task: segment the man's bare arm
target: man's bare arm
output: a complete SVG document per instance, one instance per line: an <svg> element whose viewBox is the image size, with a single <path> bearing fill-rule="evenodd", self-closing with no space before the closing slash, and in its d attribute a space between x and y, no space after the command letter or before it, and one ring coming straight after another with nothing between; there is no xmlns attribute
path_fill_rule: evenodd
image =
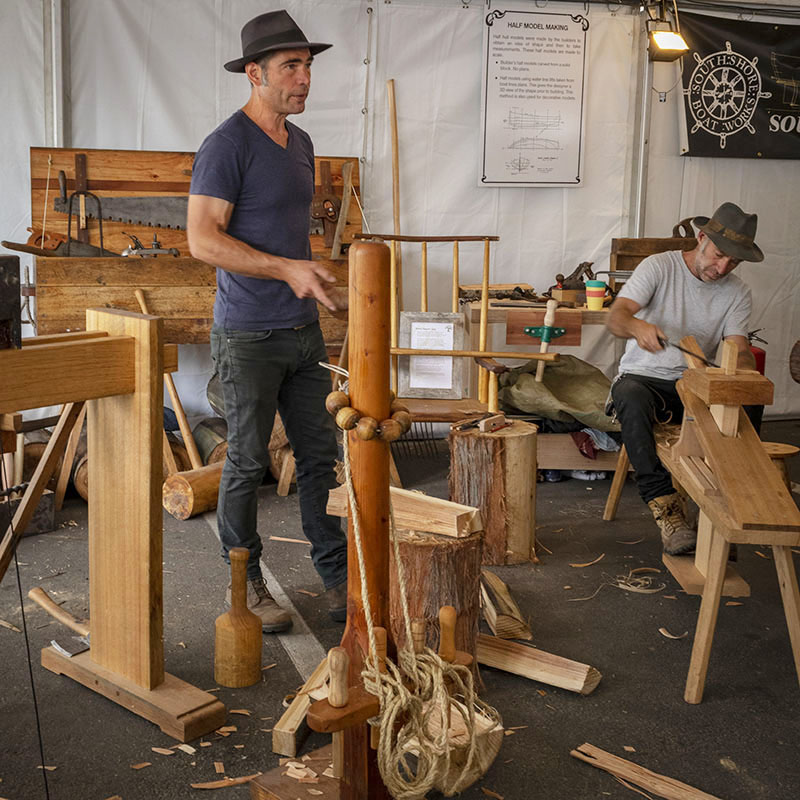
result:
<svg viewBox="0 0 800 800"><path fill-rule="evenodd" d="M327 293L327 285L335 282L335 277L319 263L313 261L289 259L260 251L226 233L234 205L222 199L203 195L189 195L187 226L187 238L192 256L220 268L250 277L283 280L288 284L298 298L314 298L333 311L337 310L337 305Z"/></svg>
<svg viewBox="0 0 800 800"><path fill-rule="evenodd" d="M737 368L755 370L756 366L755 358L750 348L749 342L746 336L738 335L726 337L725 341L731 341L735 343L737 347Z"/></svg>
<svg viewBox="0 0 800 800"><path fill-rule="evenodd" d="M658 340L668 338L659 327L633 316L642 308L639 304L629 298L618 297L611 306L607 326L608 330L617 337L628 339L634 338L642 349L651 352L658 352L664 348Z"/></svg>

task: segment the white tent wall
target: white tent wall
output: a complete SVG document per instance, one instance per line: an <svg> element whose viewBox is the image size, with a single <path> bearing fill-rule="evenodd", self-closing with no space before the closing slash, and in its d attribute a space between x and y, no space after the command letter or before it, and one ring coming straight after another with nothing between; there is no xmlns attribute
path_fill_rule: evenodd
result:
<svg viewBox="0 0 800 800"><path fill-rule="evenodd" d="M317 58L308 110L295 121L311 133L318 154L361 156L362 190L371 231L392 231L390 134L385 80L395 78L400 136L402 231L411 234L498 234L501 241L492 247L492 281L532 283L540 292L552 284L556 272L569 272L583 260L605 269L612 237L629 235L630 190L636 120L640 21L635 9L593 4L585 12L590 20L587 89L584 186L573 189L496 189L477 186L483 3L457 0L269 0L136 0L69 0L72 147L196 150L205 135L248 98L246 78L223 71L222 63L240 54L239 31L244 21L271 8L285 7L312 40L333 42L335 47ZM767 327L768 373L776 385L776 404L769 409L771 415L800 415L800 397L786 370L789 348L798 335L798 227L794 221L798 162L679 158L678 154L678 86L662 104L651 90L652 113L646 235L665 236L680 217L709 212L721 201L731 199L760 214L759 242L768 256L763 265L744 265L737 270L754 290L754 327ZM43 6L51 0L0 1L4 94L14 122L2 132L8 143L0 153L5 184L11 188L0 201L1 236L20 239L29 220L28 146L45 144L41 80ZM178 386L189 412L206 413L204 389L210 368L207 346L182 347ZM450 251L431 247L430 308L449 308ZM580 355L611 374L618 345L604 330L587 327ZM408 309L419 308L418 250L404 246L404 302ZM481 248L463 248L462 282L480 281ZM656 65L654 86L668 90L678 79L673 67ZM548 3L547 11L576 5Z"/></svg>

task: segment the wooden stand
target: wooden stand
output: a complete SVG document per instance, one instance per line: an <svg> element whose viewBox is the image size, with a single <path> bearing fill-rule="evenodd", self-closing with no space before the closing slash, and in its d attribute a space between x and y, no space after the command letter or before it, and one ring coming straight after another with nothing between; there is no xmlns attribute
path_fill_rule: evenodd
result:
<svg viewBox="0 0 800 800"><path fill-rule="evenodd" d="M800 512L741 407L746 404L771 402L772 383L756 373L735 372L735 355L726 341L726 352L723 356L723 370L688 369L677 385L685 410L680 439L670 447L658 447L659 459L700 507L703 537L698 539L698 557L705 561L706 577L684 697L688 703L701 703L731 542L772 546L797 673L800 680L800 594L790 548L800 545ZM681 344L688 347L694 342L684 339Z"/></svg>
<svg viewBox="0 0 800 800"><path fill-rule="evenodd" d="M406 579L410 615L411 619L424 619L426 623L427 645L435 650L438 645L438 617L441 606L455 606L457 613L454 647L475 657L479 618L480 576L482 549L482 533L475 533L465 538L455 538L414 531L398 531L400 552ZM406 641L400 593L397 584L396 566L391 558L390 617L393 637L399 648Z"/></svg>
<svg viewBox="0 0 800 800"><path fill-rule="evenodd" d="M479 507L484 527L484 542L483 563L489 565L522 563L531 559L535 544L536 426L515 420L510 426L492 433L483 433L473 429L451 432L449 438L451 464L449 482L450 497L454 502Z"/></svg>
<svg viewBox="0 0 800 800"><path fill-rule="evenodd" d="M47 648L41 653L44 667L72 678L159 725L168 734L184 741L209 732L223 724L226 710L217 698L163 672L162 516L159 492L162 472L161 411L163 404L163 365L162 324L159 318L107 309L90 309L86 313L89 338L0 352L0 371L4 376L0 397L0 412L67 401L90 400L88 418L88 451L92 467L93 491L89 498L89 552L91 624L91 651L78 657L66 658ZM67 434L79 409L73 405L73 417L62 426Z"/></svg>

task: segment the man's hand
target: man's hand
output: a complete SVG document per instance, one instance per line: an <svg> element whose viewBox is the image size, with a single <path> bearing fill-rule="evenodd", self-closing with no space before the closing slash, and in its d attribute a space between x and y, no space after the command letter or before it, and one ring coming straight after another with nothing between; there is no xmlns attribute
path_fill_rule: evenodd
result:
<svg viewBox="0 0 800 800"><path fill-rule="evenodd" d="M283 259L283 267L280 277L287 282L292 290L298 298L314 298L332 312L339 310L335 300L329 293L329 284L335 283L336 277L329 271L316 261Z"/></svg>
<svg viewBox="0 0 800 800"><path fill-rule="evenodd" d="M607 324L609 331L616 336L627 339L634 338L641 348L649 352L659 352L664 348L659 339L667 340L667 337L659 327L633 316L642 308L639 304L629 298L619 297L612 304Z"/></svg>

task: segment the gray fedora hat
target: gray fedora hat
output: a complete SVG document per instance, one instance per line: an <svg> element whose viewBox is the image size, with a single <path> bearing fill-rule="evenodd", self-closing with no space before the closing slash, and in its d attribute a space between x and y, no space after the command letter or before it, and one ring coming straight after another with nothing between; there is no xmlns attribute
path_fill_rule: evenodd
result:
<svg viewBox="0 0 800 800"><path fill-rule="evenodd" d="M761 262L764 258L764 254L754 241L757 228L757 215L746 213L734 203L726 202L718 208L710 219L704 216L695 217L693 221L723 253L729 257L752 262Z"/></svg>
<svg viewBox="0 0 800 800"><path fill-rule="evenodd" d="M299 27L285 10L263 13L243 25L241 36L243 57L224 63L226 71L243 73L248 62L255 61L270 52L280 50L308 48L313 56L329 48L331 44L309 42Z"/></svg>

